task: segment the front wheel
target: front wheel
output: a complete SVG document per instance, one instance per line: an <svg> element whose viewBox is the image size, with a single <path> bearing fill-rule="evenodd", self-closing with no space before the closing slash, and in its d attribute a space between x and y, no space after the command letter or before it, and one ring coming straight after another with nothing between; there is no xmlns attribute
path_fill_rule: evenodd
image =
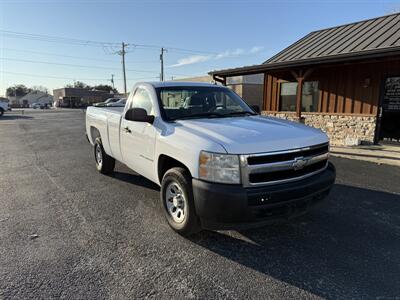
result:
<svg viewBox="0 0 400 300"><path fill-rule="evenodd" d="M0 108L0 117L3 116L4 112L3 108Z"/></svg>
<svg viewBox="0 0 400 300"><path fill-rule="evenodd" d="M96 138L94 148L95 162L96 160L96 167L99 172L103 174L108 174L112 172L113 172L115 165L115 159L110 156L106 153L105 152L100 138Z"/></svg>
<svg viewBox="0 0 400 300"><path fill-rule="evenodd" d="M200 231L200 223L195 211L195 209L191 181L191 177L188 171L184 168L176 167L167 171L163 177L161 187L161 204L166 218L170 226L178 233L184 236L190 235Z"/></svg>

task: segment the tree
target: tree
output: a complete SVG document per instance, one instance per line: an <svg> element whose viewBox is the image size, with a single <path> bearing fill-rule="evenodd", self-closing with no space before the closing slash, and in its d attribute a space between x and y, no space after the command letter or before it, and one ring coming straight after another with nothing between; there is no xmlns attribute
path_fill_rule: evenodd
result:
<svg viewBox="0 0 400 300"><path fill-rule="evenodd" d="M91 89L91 87L85 83L80 81L74 81L74 85L70 84L65 85L66 88L78 88Z"/></svg>
<svg viewBox="0 0 400 300"><path fill-rule="evenodd" d="M48 89L46 87L39 85L35 86L33 86L31 87L31 91L38 91L48 94Z"/></svg>
<svg viewBox="0 0 400 300"><path fill-rule="evenodd" d="M22 97L31 92L31 89L22 84L18 84L20 85L15 85L7 88L6 92L6 96L13 96Z"/></svg>
<svg viewBox="0 0 400 300"><path fill-rule="evenodd" d="M112 86L104 84L102 84L94 86L94 89L104 91L110 92L112 91L114 93L118 93L118 90L117 89L112 87Z"/></svg>

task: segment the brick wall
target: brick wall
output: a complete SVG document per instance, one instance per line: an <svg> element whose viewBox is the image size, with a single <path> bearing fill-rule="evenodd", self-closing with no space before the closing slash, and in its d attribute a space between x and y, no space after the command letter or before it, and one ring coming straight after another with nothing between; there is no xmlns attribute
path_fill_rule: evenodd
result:
<svg viewBox="0 0 400 300"><path fill-rule="evenodd" d="M334 114L308 113L302 113L302 116L306 125L321 129L329 136L331 145L335 145L340 146L344 145L348 146L362 144L372 144L374 140L376 124L376 117L371 115L356 115ZM296 114L291 112L271 112L263 111L262 114L279 118L283 118L288 120L297 121Z"/></svg>

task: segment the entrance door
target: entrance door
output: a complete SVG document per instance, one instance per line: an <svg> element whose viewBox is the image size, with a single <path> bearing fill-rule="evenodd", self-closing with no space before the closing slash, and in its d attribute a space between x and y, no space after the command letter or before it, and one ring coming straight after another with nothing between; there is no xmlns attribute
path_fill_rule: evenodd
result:
<svg viewBox="0 0 400 300"><path fill-rule="evenodd" d="M400 142L400 76L396 77L390 77L386 78L384 85L383 97L381 103L381 111L380 130L379 134L380 140L396 141Z"/></svg>

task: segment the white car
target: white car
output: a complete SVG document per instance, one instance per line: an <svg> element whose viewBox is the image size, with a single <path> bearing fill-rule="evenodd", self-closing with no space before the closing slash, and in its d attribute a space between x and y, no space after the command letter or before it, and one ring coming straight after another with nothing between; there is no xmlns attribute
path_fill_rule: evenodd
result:
<svg viewBox="0 0 400 300"><path fill-rule="evenodd" d="M159 82L135 84L124 108L114 107L104 108L88 107L86 114L86 135L93 146L96 166L98 171L105 174L113 172L116 159L161 187L160 201L169 225L180 234L189 235L201 229L239 228L262 225L299 215L328 194L335 180L335 168L329 161L329 143L327 135L320 130L297 123L259 115L236 94L226 87L202 83Z"/></svg>
<svg viewBox="0 0 400 300"><path fill-rule="evenodd" d="M7 102L0 102L0 117L4 115L3 114L7 111L11 110Z"/></svg>
<svg viewBox="0 0 400 300"><path fill-rule="evenodd" d="M116 102L120 100L120 98L108 98L106 101L93 104L93 106L99 107L103 107L108 105L108 104Z"/></svg>
<svg viewBox="0 0 400 300"><path fill-rule="evenodd" d="M126 101L128 99L124 98L119 99L118 101L109 103L106 104L107 107L125 107Z"/></svg>

